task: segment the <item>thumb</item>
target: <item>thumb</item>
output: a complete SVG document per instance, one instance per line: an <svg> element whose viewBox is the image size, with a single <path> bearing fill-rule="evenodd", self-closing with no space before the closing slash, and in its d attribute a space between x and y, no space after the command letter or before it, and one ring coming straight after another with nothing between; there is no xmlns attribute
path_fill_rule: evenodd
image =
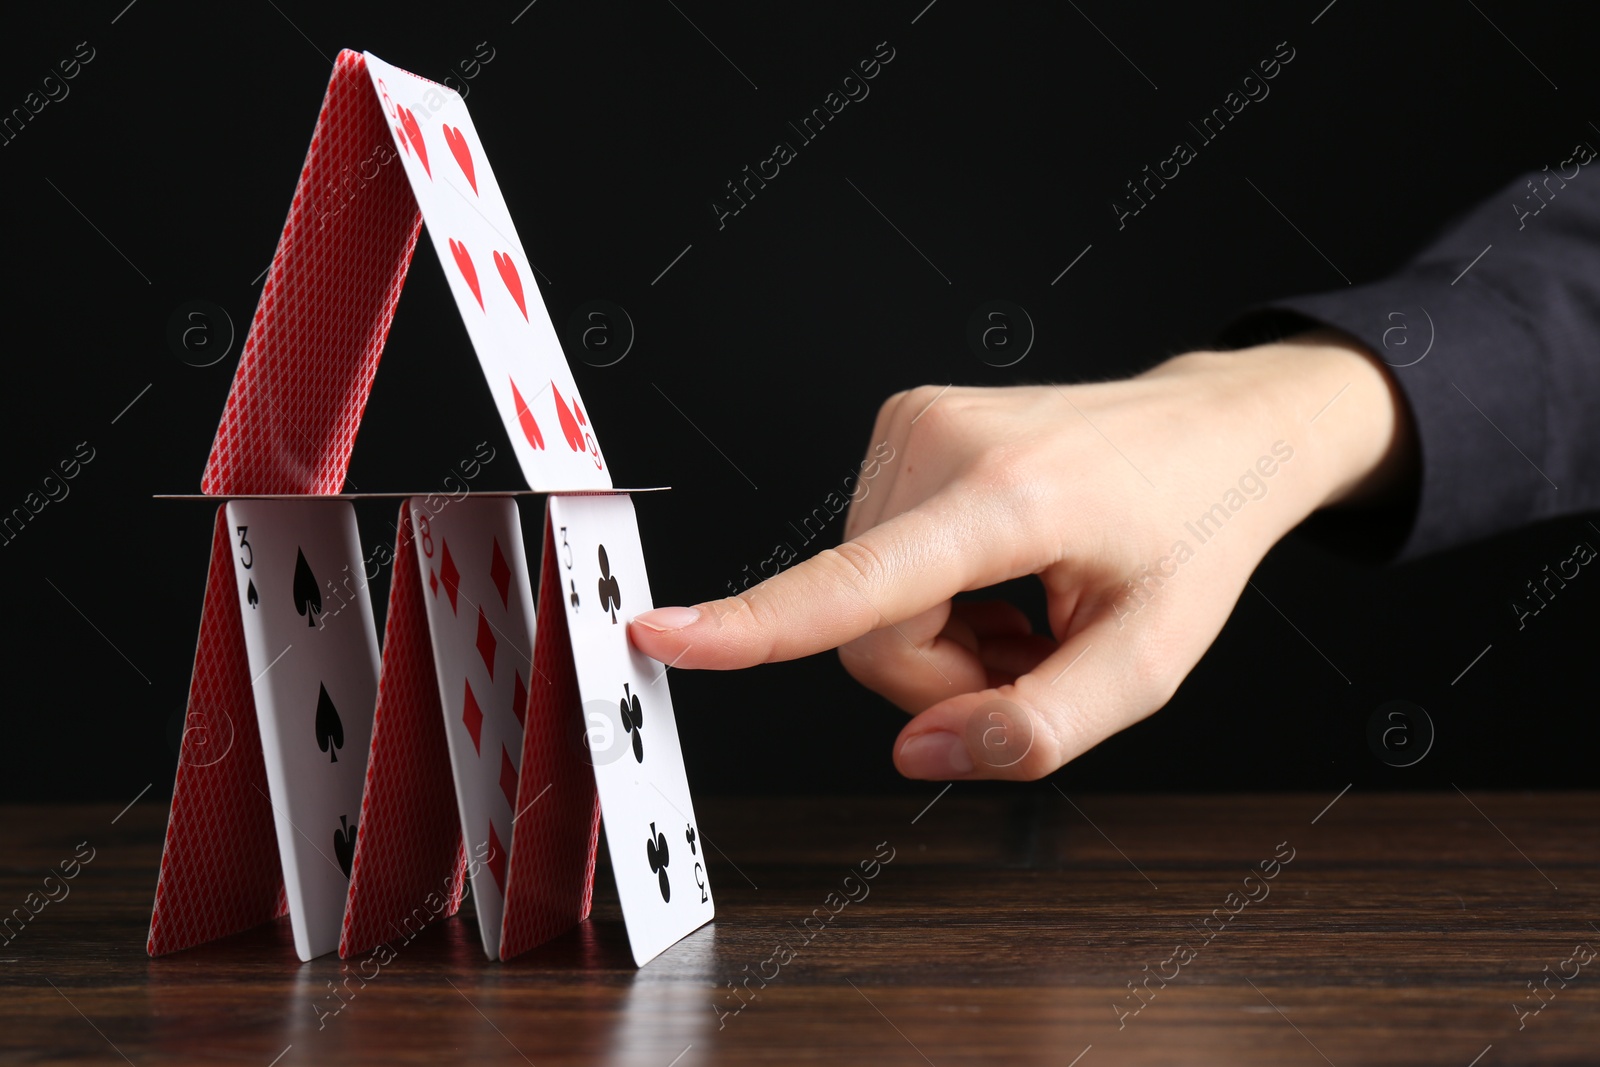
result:
<svg viewBox="0 0 1600 1067"><path fill-rule="evenodd" d="M1153 653L1154 629L1145 626L1139 633L1124 629L1108 614L1077 633L1029 673L1004 686L954 696L922 711L904 727L894 746L895 765L905 777L932 780L978 779L1036 780L1047 775L1115 733L1150 714L1169 700L1183 672Z"/></svg>

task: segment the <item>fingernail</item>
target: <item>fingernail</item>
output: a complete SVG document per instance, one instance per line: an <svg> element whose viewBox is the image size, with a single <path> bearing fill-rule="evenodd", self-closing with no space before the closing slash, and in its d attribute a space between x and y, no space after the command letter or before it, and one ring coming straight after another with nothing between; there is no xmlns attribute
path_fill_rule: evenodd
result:
<svg viewBox="0 0 1600 1067"><path fill-rule="evenodd" d="M900 764L904 775L914 778L941 780L969 773L974 769L974 764L962 739L955 734L945 731L930 731L911 738L905 742L900 751Z"/></svg>
<svg viewBox="0 0 1600 1067"><path fill-rule="evenodd" d="M692 624L700 618L699 609L688 607L666 607L651 610L636 616L633 621L655 632L663 632L681 629Z"/></svg>

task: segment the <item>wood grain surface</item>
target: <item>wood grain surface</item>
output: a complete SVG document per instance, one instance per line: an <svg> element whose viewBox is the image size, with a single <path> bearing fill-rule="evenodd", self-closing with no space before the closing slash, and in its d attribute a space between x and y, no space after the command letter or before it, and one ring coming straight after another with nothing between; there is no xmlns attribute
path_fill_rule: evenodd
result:
<svg viewBox="0 0 1600 1067"><path fill-rule="evenodd" d="M0 944L0 1062L111 1064L618 1064L671 1067L705 1064L1045 1064L1086 1067L1120 1064L1600 1064L1600 793L1483 793L1215 795L1074 795L1048 782L1023 785L931 787L922 798L703 799L701 817L719 917L640 971L632 967L609 870L598 872L594 918L562 937L504 965L485 961L468 911L394 947L390 960L295 959L287 920L169 957L150 960L143 950L166 810L159 804L0 808L0 914L39 905L48 872L93 850L72 880Z"/></svg>

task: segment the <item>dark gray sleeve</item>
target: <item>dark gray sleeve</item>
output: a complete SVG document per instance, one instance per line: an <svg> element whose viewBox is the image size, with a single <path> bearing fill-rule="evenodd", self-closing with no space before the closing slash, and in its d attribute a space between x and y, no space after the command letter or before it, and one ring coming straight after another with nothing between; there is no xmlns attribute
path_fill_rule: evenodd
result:
<svg viewBox="0 0 1600 1067"><path fill-rule="evenodd" d="M1384 360L1409 405L1420 447L1420 479L1415 498L1396 507L1351 545L1357 515L1318 519L1321 529L1360 554L1396 560L1411 558L1555 516L1600 508L1600 168L1592 148L1580 144L1563 164L1523 175L1458 219L1399 272L1388 278L1334 292L1289 298L1251 309L1224 329L1220 341L1229 347L1261 342L1319 324L1342 329Z"/></svg>

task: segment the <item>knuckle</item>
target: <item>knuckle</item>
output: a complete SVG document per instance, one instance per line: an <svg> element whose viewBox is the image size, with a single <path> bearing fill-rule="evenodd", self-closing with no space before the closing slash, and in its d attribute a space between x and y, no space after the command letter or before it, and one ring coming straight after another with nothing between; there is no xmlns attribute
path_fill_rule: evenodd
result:
<svg viewBox="0 0 1600 1067"><path fill-rule="evenodd" d="M879 414L879 420L889 418L901 406L905 403L912 394L913 390L901 390L892 394L880 405Z"/></svg>
<svg viewBox="0 0 1600 1067"><path fill-rule="evenodd" d="M875 589L883 583L890 573L890 566L886 559L868 544L861 541L846 541L837 547L823 550L816 558L828 560L836 575L848 583L863 586L868 590Z"/></svg>
<svg viewBox="0 0 1600 1067"><path fill-rule="evenodd" d="M775 597L767 595L754 595L745 601L745 608L742 614L748 633L760 635L755 641L751 642L763 660L772 654L777 644L777 635L782 631L785 621L782 606Z"/></svg>
<svg viewBox="0 0 1600 1067"><path fill-rule="evenodd" d="M914 405L915 388L896 392L888 397L880 406L875 422L874 434L879 438L902 426L909 420L908 408L913 415L916 409Z"/></svg>
<svg viewBox="0 0 1600 1067"><path fill-rule="evenodd" d="M876 691L875 683L879 681L883 672L880 659L872 643L867 637L838 646L837 654L841 664L848 674L858 682Z"/></svg>
<svg viewBox="0 0 1600 1067"><path fill-rule="evenodd" d="M906 419L908 440L917 437L939 436L947 432L957 413L957 407L947 388L942 386L920 386L907 392L901 410Z"/></svg>
<svg viewBox="0 0 1600 1067"><path fill-rule="evenodd" d="M1070 520L1070 512L1050 496L1049 479L1038 476L1036 465L1003 446L985 451L961 477L960 482L970 501L977 506L967 511L975 533L991 536L992 553L1003 547L1016 558L1015 563L1033 569L1055 561L1048 553L1064 523Z"/></svg>
<svg viewBox="0 0 1600 1067"><path fill-rule="evenodd" d="M973 481L1019 518L1026 517L1034 511L1040 495L1040 480L1037 473L1037 464L1013 449L1002 445L995 445L985 449L973 464L971 476Z"/></svg>
<svg viewBox="0 0 1600 1067"><path fill-rule="evenodd" d="M845 670L858 680L861 680L861 673L872 664L874 658L870 651L862 646L859 640L840 645L836 651L839 659Z"/></svg>
<svg viewBox="0 0 1600 1067"><path fill-rule="evenodd" d="M1016 780L1034 781L1044 778L1059 769L1068 759L1067 753L1075 751L1069 740L1063 740L1063 733L1071 734L1075 728L1070 720L1063 722L1061 711L1046 715L1036 709L1031 712L1033 731L1030 749L1014 768Z"/></svg>
<svg viewBox="0 0 1600 1067"><path fill-rule="evenodd" d="M1037 457L1026 454L1022 449L1008 443L996 442L984 447L974 463L975 470L991 483L1000 487L1011 489L1022 488L1032 483L1030 468L1037 464Z"/></svg>
<svg viewBox="0 0 1600 1067"><path fill-rule="evenodd" d="M773 651L779 620L769 597L761 596L759 586L738 596L724 598L715 602L712 609L719 632L729 636L741 648L759 657L756 661L764 660Z"/></svg>
<svg viewBox="0 0 1600 1067"><path fill-rule="evenodd" d="M1130 696L1140 712L1149 713L1167 704L1175 694L1183 674L1173 667L1175 660L1169 642L1158 627L1149 627L1136 637L1129 663L1129 677L1132 684Z"/></svg>
<svg viewBox="0 0 1600 1067"><path fill-rule="evenodd" d="M929 677L928 666L920 651L908 644L892 629L879 629L838 647L837 652L842 666L857 682L908 713L917 714L948 696L946 680L937 676Z"/></svg>
<svg viewBox="0 0 1600 1067"><path fill-rule="evenodd" d="M1093 727L1081 708L1051 689L1049 683L1030 677L1009 688L1015 702L1028 711L1030 731L1028 752L1003 776L1019 780L1033 781L1048 776L1092 746L1099 739L1093 736Z"/></svg>

